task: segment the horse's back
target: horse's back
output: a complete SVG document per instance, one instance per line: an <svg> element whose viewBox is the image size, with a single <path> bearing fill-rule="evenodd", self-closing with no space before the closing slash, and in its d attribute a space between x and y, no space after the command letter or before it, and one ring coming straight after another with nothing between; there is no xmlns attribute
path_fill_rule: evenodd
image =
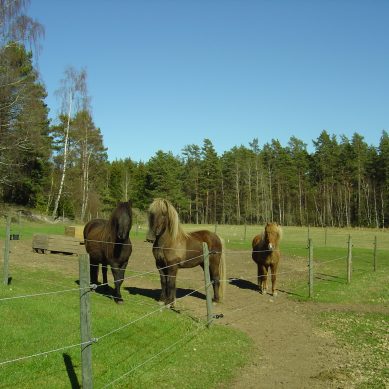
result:
<svg viewBox="0 0 389 389"><path fill-rule="evenodd" d="M87 252L90 256L91 263L97 263L101 262L105 260L105 254L102 241L103 233L106 224L106 220L102 219L93 219L84 226L84 230L83 232L85 244L85 248Z"/></svg>
<svg viewBox="0 0 389 389"><path fill-rule="evenodd" d="M83 233L84 239L86 239L91 235L101 234L102 231L107 222L105 219L91 219L84 227Z"/></svg>
<svg viewBox="0 0 389 389"><path fill-rule="evenodd" d="M197 241L201 243L207 243L209 251L210 250L220 252L222 248L222 243L220 238L217 234L212 232L208 230L200 230L198 231L194 231L190 233L189 234L190 237Z"/></svg>

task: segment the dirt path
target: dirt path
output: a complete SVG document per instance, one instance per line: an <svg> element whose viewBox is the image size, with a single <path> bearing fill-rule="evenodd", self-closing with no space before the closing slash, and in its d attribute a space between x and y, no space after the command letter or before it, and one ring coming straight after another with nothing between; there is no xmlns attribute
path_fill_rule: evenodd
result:
<svg viewBox="0 0 389 389"><path fill-rule="evenodd" d="M311 318L320 308L310 303L298 303L288 298L288 286L292 277L307 277L305 272L291 273L297 269L302 269L304 265L300 259L283 258L280 266L278 284L279 293L276 299L269 295L260 295L255 284L256 267L252 261L250 250L239 252L227 251L227 275L229 279L235 279L228 284L224 303L214 307L216 313L223 313L223 318L214 321L218 324L233 327L245 332L252 339L254 350L252 361L238 372L233 382L227 385L220 385L218 389L247 389L251 388L266 389L286 388L290 389L319 388L353 388L342 373L342 368L347 362L347 355L331 336L313 327ZM202 269L198 267L193 269L183 269L178 272L177 309L197 317L206 317L204 294L200 291L182 299L190 291L199 289L204 285ZM55 263L59 271L76 272L78 268L76 256L68 257L57 254L32 254L31 241L14 242L11 248L14 258L24 258L27 253L31 253L30 266L39 266L44 256L45 263ZM131 299L132 294L141 294L152 299L158 298L160 288L158 274L153 277L147 276L129 279L124 282L123 287L129 294L124 299ZM141 272L156 270L149 243L136 243L128 269Z"/></svg>
<svg viewBox="0 0 389 389"><path fill-rule="evenodd" d="M221 385L218 389L243 388L273 389L280 388L296 389L313 388L351 388L341 371L347 360L346 354L329 335L314 328L309 318L316 310L313 304L298 303L288 298L287 286L292 277L306 277L306 271L295 273L295 269L304 270L304 263L296 259L284 259L280 266L280 274L278 284L278 296L274 298L270 295L259 295L255 282L256 268L249 251L236 252L228 251L227 256L227 277L231 280L226 289L226 294L224 303L214 307L216 313L223 313L223 318L216 320L218 324L234 327L247 333L252 340L255 351L252 361L237 373L235 380L227 385ZM177 298L191 290L203 285L203 273L201 268L179 270ZM177 301L177 308L195 315L206 317L204 294L199 293ZM134 250L132 270L154 269L153 257L149 254L150 246L146 245ZM134 279L129 288L129 292L138 291L141 285L145 286L145 280ZM159 281L154 285L156 294L159 293Z"/></svg>

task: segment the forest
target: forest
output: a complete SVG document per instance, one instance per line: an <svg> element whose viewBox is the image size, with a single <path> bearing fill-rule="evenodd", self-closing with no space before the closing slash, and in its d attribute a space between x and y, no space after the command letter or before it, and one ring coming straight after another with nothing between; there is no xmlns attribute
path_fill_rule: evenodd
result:
<svg viewBox="0 0 389 389"><path fill-rule="evenodd" d="M87 85L87 72L69 67L65 69L63 79L59 81L58 96L62 103L61 112L55 120L49 120L49 108L45 102L47 93L34 62L34 56L45 28L24 14L27 1L4 2L0 1L0 203L34 209L53 218L66 217L82 222L107 212L119 201L131 199L135 208L145 212L154 197L167 197L177 208L183 222L201 224L259 224L269 221L275 221L283 225L350 226L385 228L389 222L389 135L384 129L376 146L368 145L356 129L352 138L334 136L329 130L323 130L313 142L313 151L308 152L308 145L292 134L287 145L282 145L276 138L260 147L260 133L247 145L238 145L218 155L210 139L204 139L202 145L184 144L180 156L161 149L147 161L132 161L130 149L127 159L109 161L101 129L94 122Z"/></svg>

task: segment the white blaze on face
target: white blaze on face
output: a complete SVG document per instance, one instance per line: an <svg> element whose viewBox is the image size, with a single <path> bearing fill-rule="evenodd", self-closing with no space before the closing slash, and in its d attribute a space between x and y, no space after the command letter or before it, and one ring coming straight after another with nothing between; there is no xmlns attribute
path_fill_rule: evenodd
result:
<svg viewBox="0 0 389 389"><path fill-rule="evenodd" d="M273 250L273 246L272 243L269 242L269 246L268 244L269 250Z"/></svg>

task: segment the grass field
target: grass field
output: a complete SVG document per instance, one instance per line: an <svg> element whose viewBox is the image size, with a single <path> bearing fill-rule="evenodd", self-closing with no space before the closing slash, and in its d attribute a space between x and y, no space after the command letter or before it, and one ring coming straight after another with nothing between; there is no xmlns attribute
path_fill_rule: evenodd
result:
<svg viewBox="0 0 389 389"><path fill-rule="evenodd" d="M169 388L173 387L188 388L210 388L222 380L227 381L238 367L243 365L249 359L250 341L246 335L236 330L220 326L205 327L205 322L161 308L158 304L142 296L134 296L123 305L118 305L101 295L93 293L91 297L92 315L92 333L99 341L93 345L93 357L94 387L137 388ZM79 315L79 293L74 282L77 273L66 275L49 267L32 269L13 264L12 271L15 276L9 287L0 288L0 316L2 320L2 335L0 339L0 388L80 388L81 374ZM39 292L70 289L65 293L8 300L3 299L14 296L29 295ZM3 362L51 350L58 350L51 353L5 364Z"/></svg>
<svg viewBox="0 0 389 389"><path fill-rule="evenodd" d="M318 307L311 319L325 331L330 332L358 355L359 359L349 366L349 373L358 383L357 388L385 388L389 383L388 359L389 355L389 232L380 230L283 227L284 234L281 247L283 258L299 258L301 263L306 264L308 238L312 238L315 276L313 296L310 300ZM93 370L99 373L94 377L95 387L103 387L122 375L129 373L113 387L150 387L158 382L158 387L213 388L220 379L228 381L235 369L248 361L251 341L243 334L226 327L215 326L209 330L204 330L204 323L170 311L159 311L158 306L138 295L124 309L97 295L92 295L94 337L101 337L110 329L118 328L149 313L145 319L116 333L113 339L103 338L93 346ZM3 334L0 339L0 362L41 351L50 350L79 343L78 291L63 294L0 302ZM80 365L79 346L40 357L0 366L0 388L17 387L34 388L42 386L59 388L79 385ZM55 272L19 268L20 281L14 280L12 287L0 289L0 298L33 293L42 288L41 278L50 283L76 287L73 275L64 276ZM215 230L223 237L228 250L250 250L252 237L263 230L263 226L205 226L200 227ZM20 234L21 239L30 239L34 233L64 234L64 224L49 225L23 222L12 226L11 232ZM289 282L288 289L293 291L290 297L305 303L308 299L306 279L299 278ZM351 283L347 283L346 264L348 235L352 238L353 269ZM145 226L137 226L130 232L134 242L145 238ZM373 271L374 245L376 240L376 271ZM5 224L0 226L0 239L4 239ZM187 231L196 230L199 226L185 225ZM196 374L205 369L209 375ZM170 346L179 340L179 348ZM218 348L223 352L214 353L215 344ZM162 355L154 358L162 350Z"/></svg>

